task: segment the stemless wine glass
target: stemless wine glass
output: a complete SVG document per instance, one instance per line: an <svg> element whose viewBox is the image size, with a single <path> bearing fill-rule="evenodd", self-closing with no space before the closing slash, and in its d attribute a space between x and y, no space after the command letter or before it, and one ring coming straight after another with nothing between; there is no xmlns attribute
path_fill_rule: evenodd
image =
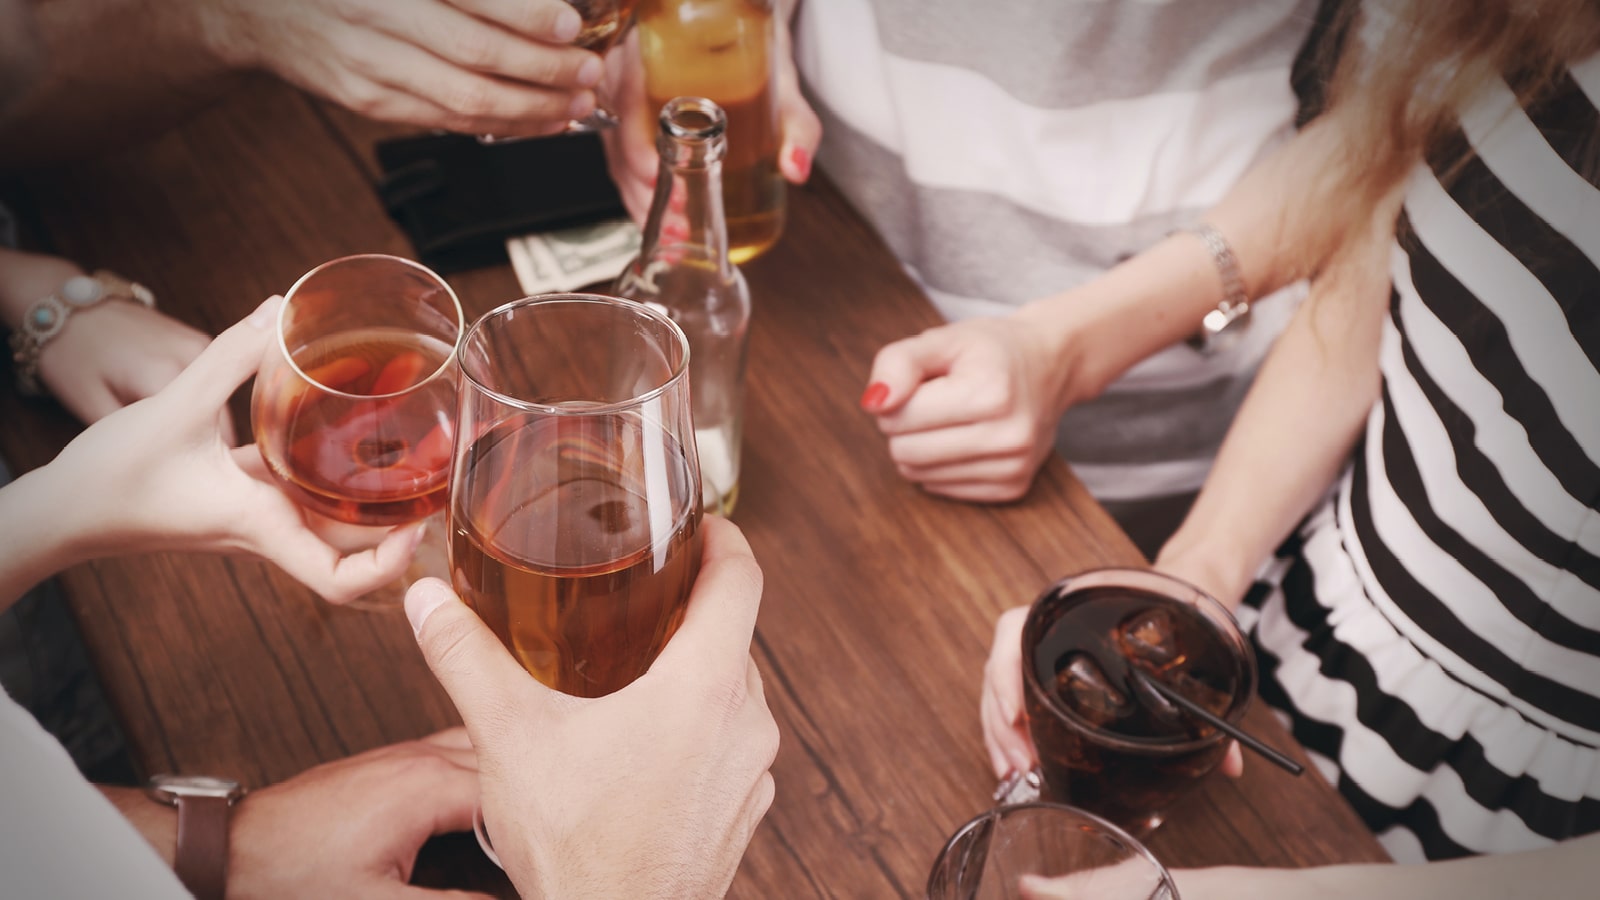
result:
<svg viewBox="0 0 1600 900"><path fill-rule="evenodd" d="M462 343L458 450L455 457L449 518L451 573L457 591L530 673L555 690L582 697L599 697L626 686L646 670L680 622L700 560L700 478L689 403L687 339L667 316L636 302L590 294L553 294L502 305L473 324Z"/></svg>
<svg viewBox="0 0 1600 900"><path fill-rule="evenodd" d="M1227 610L1205 593L1181 580L1143 569L1100 569L1069 577L1048 588L1035 602L1022 629L1022 663L1027 725L1041 763L1031 782L1037 786L1041 774L1046 796L1084 808L1143 838L1160 825L1169 807L1220 764L1229 746L1226 735L1169 703L1133 673L1159 681L1236 725L1253 697L1257 675L1254 653ZM996 799L1027 799L1013 778L1001 786Z"/></svg>
<svg viewBox="0 0 1600 900"><path fill-rule="evenodd" d="M973 818L956 831L935 860L926 887L927 900L1058 900L1089 898L1096 900L1178 900L1177 889L1166 869L1140 842L1110 822L1073 807L1049 803L1029 803L995 807Z"/></svg>
<svg viewBox="0 0 1600 900"><path fill-rule="evenodd" d="M455 589L532 675L556 690L582 697L597 697L621 689L645 672L680 623L701 558L700 476L689 401L689 345L681 329L664 314L632 301L592 294L550 294L518 300L493 310L473 324L462 342L458 448L451 477L450 564ZM474 831L487 856L499 865L479 809L474 815Z"/></svg>
<svg viewBox="0 0 1600 900"><path fill-rule="evenodd" d="M255 437L268 471L305 509L351 527L334 540L347 550L374 543L384 533L364 526L384 528L418 521L443 510L454 434L456 345L464 325L456 293L436 274L415 262L377 253L340 258L320 265L301 277L287 293L279 314L277 346L266 354L253 391L252 416Z"/></svg>

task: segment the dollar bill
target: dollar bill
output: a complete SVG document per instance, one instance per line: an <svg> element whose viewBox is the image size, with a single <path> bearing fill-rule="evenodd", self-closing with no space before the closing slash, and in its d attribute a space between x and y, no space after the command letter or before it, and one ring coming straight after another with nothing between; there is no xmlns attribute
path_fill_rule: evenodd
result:
<svg viewBox="0 0 1600 900"><path fill-rule="evenodd" d="M522 290L529 294L575 290L615 279L637 254L640 244L640 231L630 219L614 219L586 225L511 238L507 239L507 251Z"/></svg>

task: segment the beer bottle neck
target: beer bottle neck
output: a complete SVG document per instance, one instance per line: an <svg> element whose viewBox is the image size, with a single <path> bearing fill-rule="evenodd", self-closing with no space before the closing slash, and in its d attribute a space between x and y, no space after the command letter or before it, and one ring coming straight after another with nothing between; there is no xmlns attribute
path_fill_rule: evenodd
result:
<svg viewBox="0 0 1600 900"><path fill-rule="evenodd" d="M647 260L664 259L675 264L686 262L706 265L723 275L731 274L731 263L728 258L728 238L722 195L720 152L707 154L707 141L688 146L663 135L661 142L661 164L652 205L642 235L641 258Z"/></svg>

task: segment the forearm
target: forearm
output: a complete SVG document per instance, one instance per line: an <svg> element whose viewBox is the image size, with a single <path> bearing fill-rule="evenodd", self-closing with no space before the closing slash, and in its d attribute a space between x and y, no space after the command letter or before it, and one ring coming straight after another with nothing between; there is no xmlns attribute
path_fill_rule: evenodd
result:
<svg viewBox="0 0 1600 900"><path fill-rule="evenodd" d="M1357 171L1348 158L1351 120L1346 109L1334 108L1305 127L1294 138L1252 168L1203 218L1227 237L1238 259L1247 294L1258 298L1296 281L1316 275L1344 246L1344 237L1363 228L1365 221L1341 221L1329 211L1353 209L1339 201L1357 187L1350 178ZM1391 190L1386 184L1373 192L1373 199L1381 202Z"/></svg>
<svg viewBox="0 0 1600 900"><path fill-rule="evenodd" d="M60 289L67 280L83 273L82 269L70 261L56 257L0 248L0 325L12 329L18 328L26 312L34 303Z"/></svg>
<svg viewBox="0 0 1600 900"><path fill-rule="evenodd" d="M1099 394L1136 363L1194 333L1205 313L1217 307L1224 293L1215 265L1202 243L1189 234L1171 236L1081 287L1027 304L1012 315L1044 339L1059 367L1055 389L1062 411Z"/></svg>
<svg viewBox="0 0 1600 900"><path fill-rule="evenodd" d="M1064 383L1069 395L1062 398L1064 407L1094 396L1140 360L1195 333L1203 317L1225 299L1222 277L1204 242L1193 234L1179 233L1166 238L1085 285L1029 304L1016 314L1047 335L1065 364L1077 370ZM1337 174L1343 123L1330 112L1249 171L1203 219L1223 234L1235 254L1247 297L1256 301L1321 269L1343 226L1317 211L1327 206L1330 193L1346 189Z"/></svg>
<svg viewBox="0 0 1600 900"><path fill-rule="evenodd" d="M38 166L99 152L158 133L219 97L236 82L235 65L222 59L213 42L218 4L188 2L146 3L135 0L55 0L37 5L37 27L47 57L40 78L21 96L12 114L0 123L0 168Z"/></svg>
<svg viewBox="0 0 1600 900"><path fill-rule="evenodd" d="M58 512L63 495L54 488L52 470L47 466L22 476L0 490L0 611L8 608L28 590L53 574L82 560L76 542L63 528Z"/></svg>
<svg viewBox="0 0 1600 900"><path fill-rule="evenodd" d="M1212 472L1188 516L1158 556L1156 566L1195 581L1230 606L1239 601L1259 565L1327 489L1345 463L1381 387L1378 356L1389 288L1386 261L1392 238L1392 205L1386 203L1366 235L1358 236L1313 283L1312 292L1266 359L1220 450Z"/></svg>
<svg viewBox="0 0 1600 900"><path fill-rule="evenodd" d="M1591 835L1539 850L1412 866L1384 865L1359 865L1290 870L1227 868L1181 871L1174 873L1184 900L1276 900L1287 896L1303 900L1336 900L1349 897L1404 900L1423 897L1448 897L1452 900L1499 900L1510 896L1525 900L1572 900L1594 896L1596 868L1593 861L1600 850L1600 835Z"/></svg>

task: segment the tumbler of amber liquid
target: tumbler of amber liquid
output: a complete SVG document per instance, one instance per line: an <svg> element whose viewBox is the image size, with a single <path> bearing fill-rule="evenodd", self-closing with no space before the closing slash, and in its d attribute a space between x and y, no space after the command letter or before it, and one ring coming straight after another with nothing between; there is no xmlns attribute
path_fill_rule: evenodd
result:
<svg viewBox="0 0 1600 900"><path fill-rule="evenodd" d="M470 328L462 343L458 447L453 468L449 520L451 573L457 591L529 672L546 685L576 697L599 697L623 688L646 671L681 622L701 557L701 489L688 386L689 345L682 331L667 316L640 303L601 295L557 294L519 300L490 312Z"/></svg>
<svg viewBox="0 0 1600 900"><path fill-rule="evenodd" d="M783 232L787 189L778 167L781 134L776 99L775 21L772 0L640 0L636 13L645 77L645 88L652 132L654 112L678 96L706 97L721 106L727 117L727 149L722 174L730 259L737 264L754 258L775 244Z"/></svg>

